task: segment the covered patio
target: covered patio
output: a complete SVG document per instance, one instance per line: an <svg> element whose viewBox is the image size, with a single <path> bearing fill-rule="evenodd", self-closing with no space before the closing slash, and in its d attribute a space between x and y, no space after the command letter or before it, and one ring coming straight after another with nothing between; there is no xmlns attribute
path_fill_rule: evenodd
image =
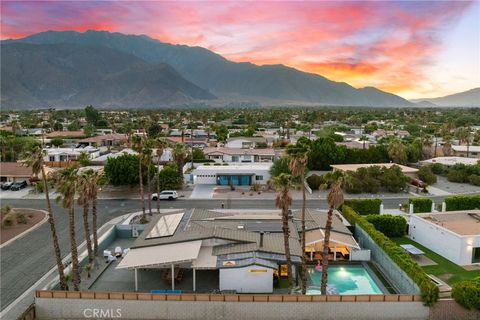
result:
<svg viewBox="0 0 480 320"><path fill-rule="evenodd" d="M352 235L331 230L329 242L329 260L333 261L350 260L350 252L355 249L360 249L360 247ZM317 229L315 230L307 231L305 236L306 242L305 250L304 254L307 261L310 262L315 262L322 259L324 242L325 235L323 229Z"/></svg>

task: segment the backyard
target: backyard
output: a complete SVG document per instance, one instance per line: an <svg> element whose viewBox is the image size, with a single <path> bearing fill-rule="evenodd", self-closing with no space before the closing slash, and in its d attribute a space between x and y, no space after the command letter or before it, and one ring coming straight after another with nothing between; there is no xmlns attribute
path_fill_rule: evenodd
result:
<svg viewBox="0 0 480 320"><path fill-rule="evenodd" d="M451 285L457 282L464 280L471 280L476 277L480 276L480 268L472 270L468 270L446 259L425 247L414 241L406 237L400 237L390 239L398 244L411 244L424 252L426 257L430 259L436 263L436 265L422 266L427 274L432 274L436 276Z"/></svg>

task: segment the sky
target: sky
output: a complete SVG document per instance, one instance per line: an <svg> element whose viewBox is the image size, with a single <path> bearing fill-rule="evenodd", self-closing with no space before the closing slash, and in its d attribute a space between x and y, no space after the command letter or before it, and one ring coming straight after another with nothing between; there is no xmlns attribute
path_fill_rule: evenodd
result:
<svg viewBox="0 0 480 320"><path fill-rule="evenodd" d="M409 99L441 96L480 87L480 1L310 1L306 2L252 1L21 1L5 1L1 0L0 39L19 38L35 33L50 30L102 30L132 34L144 34L164 42L205 47L231 60L239 62L249 61L258 64L283 64L308 72L319 74L335 81L346 82L358 88L373 86Z"/></svg>

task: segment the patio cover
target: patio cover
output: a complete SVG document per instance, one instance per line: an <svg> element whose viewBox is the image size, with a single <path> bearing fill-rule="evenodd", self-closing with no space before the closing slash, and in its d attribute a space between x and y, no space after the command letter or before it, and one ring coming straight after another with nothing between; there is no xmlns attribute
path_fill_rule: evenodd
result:
<svg viewBox="0 0 480 320"><path fill-rule="evenodd" d="M193 261L192 266L192 268L199 269L209 270L216 269L217 263L217 257L212 255L213 246L207 246L205 247L201 247L198 255L197 259Z"/></svg>
<svg viewBox="0 0 480 320"><path fill-rule="evenodd" d="M157 267L159 268L179 263L190 262L196 259L199 255L202 240L198 240L196 241L185 242L170 244L137 248L132 248L122 260L117 267L119 269L123 269L148 268Z"/></svg>
<svg viewBox="0 0 480 320"><path fill-rule="evenodd" d="M350 235L338 232L332 231L330 234L330 242L332 242L354 248L360 248L355 240L352 235ZM320 228L315 230L309 231L306 232L306 245L313 245L324 240L324 232Z"/></svg>

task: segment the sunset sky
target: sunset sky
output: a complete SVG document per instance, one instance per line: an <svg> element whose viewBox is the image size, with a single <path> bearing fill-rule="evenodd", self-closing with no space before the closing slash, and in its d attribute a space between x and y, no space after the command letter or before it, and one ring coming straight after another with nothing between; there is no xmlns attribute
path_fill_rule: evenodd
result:
<svg viewBox="0 0 480 320"><path fill-rule="evenodd" d="M318 73L332 80L346 82L356 87L374 86L407 98L430 97L440 96L480 87L480 2L474 1L378 1L356 2L349 1L285 2L230 2L98 1L1 1L1 39L18 38L34 33L50 30L103 30L134 34L145 34L160 41L205 47L233 61L248 61L258 64L284 64L309 72Z"/></svg>

